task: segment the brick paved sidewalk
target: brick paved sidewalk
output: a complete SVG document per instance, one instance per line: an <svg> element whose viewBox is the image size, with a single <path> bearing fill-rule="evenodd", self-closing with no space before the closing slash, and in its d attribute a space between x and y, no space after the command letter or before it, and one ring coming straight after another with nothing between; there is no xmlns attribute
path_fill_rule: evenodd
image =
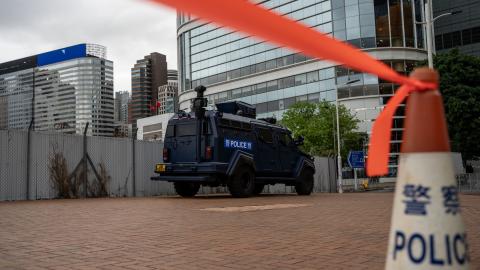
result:
<svg viewBox="0 0 480 270"><path fill-rule="evenodd" d="M194 199L173 198L163 198L64 200L0 203L0 269L382 269L384 265L393 193L360 193L356 194L318 194L308 197L290 195L264 196L246 199L233 199L228 196L199 197ZM480 196L463 195L461 199L469 236L473 269L480 269Z"/></svg>

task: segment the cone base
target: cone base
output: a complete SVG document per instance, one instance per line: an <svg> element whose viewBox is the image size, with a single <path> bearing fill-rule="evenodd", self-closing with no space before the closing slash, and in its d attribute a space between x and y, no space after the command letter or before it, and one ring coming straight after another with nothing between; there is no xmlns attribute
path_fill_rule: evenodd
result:
<svg viewBox="0 0 480 270"><path fill-rule="evenodd" d="M460 211L451 154L450 152L432 152L428 153L412 153L402 154L400 158L399 171L396 187L387 258L386 269L439 269L468 269L469 261L467 244L464 225Z"/></svg>

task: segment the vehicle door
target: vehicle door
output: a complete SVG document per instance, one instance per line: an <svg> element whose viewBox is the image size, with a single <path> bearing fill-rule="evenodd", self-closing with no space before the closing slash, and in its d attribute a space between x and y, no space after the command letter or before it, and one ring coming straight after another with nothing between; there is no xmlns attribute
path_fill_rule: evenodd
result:
<svg viewBox="0 0 480 270"><path fill-rule="evenodd" d="M196 138L197 134L197 121L193 120L186 120L177 122L174 128L174 133L171 152L171 158L172 162L196 162L196 146L197 142Z"/></svg>
<svg viewBox="0 0 480 270"><path fill-rule="evenodd" d="M277 174L280 170L278 154L278 150L276 144L272 128L268 127L256 127L257 144L257 148L255 152L255 161L258 175L263 175L270 176L273 174Z"/></svg>
<svg viewBox="0 0 480 270"><path fill-rule="evenodd" d="M290 176L294 170L298 157L298 151L294 144L290 134L286 130L278 131L278 136L279 158L280 158L282 174Z"/></svg>

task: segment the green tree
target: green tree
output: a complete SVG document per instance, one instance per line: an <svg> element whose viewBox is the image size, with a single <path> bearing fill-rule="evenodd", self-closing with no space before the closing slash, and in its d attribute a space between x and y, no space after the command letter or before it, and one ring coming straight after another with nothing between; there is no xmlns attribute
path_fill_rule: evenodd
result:
<svg viewBox="0 0 480 270"><path fill-rule="evenodd" d="M440 77L440 91L443 97L451 144L453 151L461 153L464 160L477 159L480 157L480 79L480 58L460 53L456 48L446 53L436 55L434 59L434 66L439 71Z"/></svg>
<svg viewBox="0 0 480 270"><path fill-rule="evenodd" d="M325 156L330 156L336 154L336 111L335 104L325 101L318 103L299 102L291 106L283 115L281 123L292 131L294 137L303 136L305 139L302 148L304 151L312 155ZM359 120L344 106L340 104L339 109L340 137L341 137L341 153L344 160L350 150L362 150L364 135L355 131Z"/></svg>

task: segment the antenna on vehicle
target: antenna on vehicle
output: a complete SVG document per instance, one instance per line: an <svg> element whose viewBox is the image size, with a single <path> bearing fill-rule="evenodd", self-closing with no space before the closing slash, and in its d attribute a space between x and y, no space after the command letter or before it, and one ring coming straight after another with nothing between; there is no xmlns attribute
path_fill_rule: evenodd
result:
<svg viewBox="0 0 480 270"><path fill-rule="evenodd" d="M197 92L197 96L194 100L193 103L193 107L197 121L197 125L196 148L196 161L199 162L201 161L201 152L202 128L202 124L205 117L205 108L208 104L208 102L207 98L204 98L204 92L206 91L206 87L202 85L195 87L195 92Z"/></svg>

